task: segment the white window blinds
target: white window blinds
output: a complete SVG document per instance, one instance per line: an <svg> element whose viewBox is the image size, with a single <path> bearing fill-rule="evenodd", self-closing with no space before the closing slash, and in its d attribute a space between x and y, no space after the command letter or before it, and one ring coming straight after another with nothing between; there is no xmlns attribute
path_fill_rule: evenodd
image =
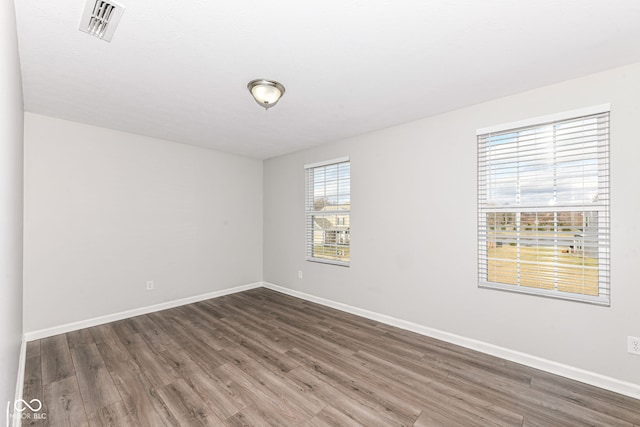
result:
<svg viewBox="0 0 640 427"><path fill-rule="evenodd" d="M478 131L478 262L479 286L609 305L609 106L600 106L587 114L581 110L579 115L567 113L562 117L518 127L506 126L486 132Z"/></svg>
<svg viewBox="0 0 640 427"><path fill-rule="evenodd" d="M350 256L350 165L348 157L305 166L306 172L306 256L307 260L349 266Z"/></svg>

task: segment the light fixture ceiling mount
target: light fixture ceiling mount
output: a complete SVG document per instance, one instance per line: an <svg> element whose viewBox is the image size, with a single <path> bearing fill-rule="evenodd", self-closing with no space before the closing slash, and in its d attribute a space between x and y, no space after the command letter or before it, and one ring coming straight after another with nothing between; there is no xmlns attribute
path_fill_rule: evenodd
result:
<svg viewBox="0 0 640 427"><path fill-rule="evenodd" d="M276 81L263 79L256 79L249 82L247 86L253 97L257 103L266 109L273 107L285 93L285 89L283 85Z"/></svg>

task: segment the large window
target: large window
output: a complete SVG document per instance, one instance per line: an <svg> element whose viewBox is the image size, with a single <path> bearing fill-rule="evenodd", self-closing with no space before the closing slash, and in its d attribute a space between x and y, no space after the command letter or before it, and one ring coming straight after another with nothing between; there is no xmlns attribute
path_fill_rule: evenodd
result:
<svg viewBox="0 0 640 427"><path fill-rule="evenodd" d="M350 163L348 158L344 158L305 166L306 172L306 252L307 260L349 266L350 256Z"/></svg>
<svg viewBox="0 0 640 427"><path fill-rule="evenodd" d="M609 301L609 109L606 105L478 131L479 286L530 293L608 305Z"/></svg>

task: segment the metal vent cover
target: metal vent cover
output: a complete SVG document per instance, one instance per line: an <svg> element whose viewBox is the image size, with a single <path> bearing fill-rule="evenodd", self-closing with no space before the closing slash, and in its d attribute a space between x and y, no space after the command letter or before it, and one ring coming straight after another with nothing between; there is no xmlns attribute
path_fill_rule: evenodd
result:
<svg viewBox="0 0 640 427"><path fill-rule="evenodd" d="M84 32L110 42L126 7L113 1L95 0L87 0L80 25L79 29Z"/></svg>

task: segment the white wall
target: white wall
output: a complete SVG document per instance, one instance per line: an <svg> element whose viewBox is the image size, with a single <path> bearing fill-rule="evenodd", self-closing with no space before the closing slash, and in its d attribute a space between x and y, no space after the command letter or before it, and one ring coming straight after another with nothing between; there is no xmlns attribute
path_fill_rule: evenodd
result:
<svg viewBox="0 0 640 427"><path fill-rule="evenodd" d="M0 402L4 408L5 402L14 400L22 333L22 257L23 207L23 106L20 64L17 47L15 16L13 0L0 3Z"/></svg>
<svg viewBox="0 0 640 427"><path fill-rule="evenodd" d="M640 357L627 354L626 336L640 336L640 288L638 284L640 253L640 229L636 223L640 209L640 145L637 132L640 115L640 63L440 115L400 126L268 160L264 165L264 280L297 291L393 317L617 379L640 385ZM612 304L606 307L477 288L477 229L476 128L611 102L611 217L612 231L611 268ZM304 164L350 155L351 159L352 199L351 268L307 262L304 258ZM295 276L299 269L305 274L302 281Z"/></svg>
<svg viewBox="0 0 640 427"><path fill-rule="evenodd" d="M262 274L262 162L190 146L32 114L25 113L25 332L31 332L252 283L260 282ZM155 291L145 291L146 280L155 280Z"/></svg>

